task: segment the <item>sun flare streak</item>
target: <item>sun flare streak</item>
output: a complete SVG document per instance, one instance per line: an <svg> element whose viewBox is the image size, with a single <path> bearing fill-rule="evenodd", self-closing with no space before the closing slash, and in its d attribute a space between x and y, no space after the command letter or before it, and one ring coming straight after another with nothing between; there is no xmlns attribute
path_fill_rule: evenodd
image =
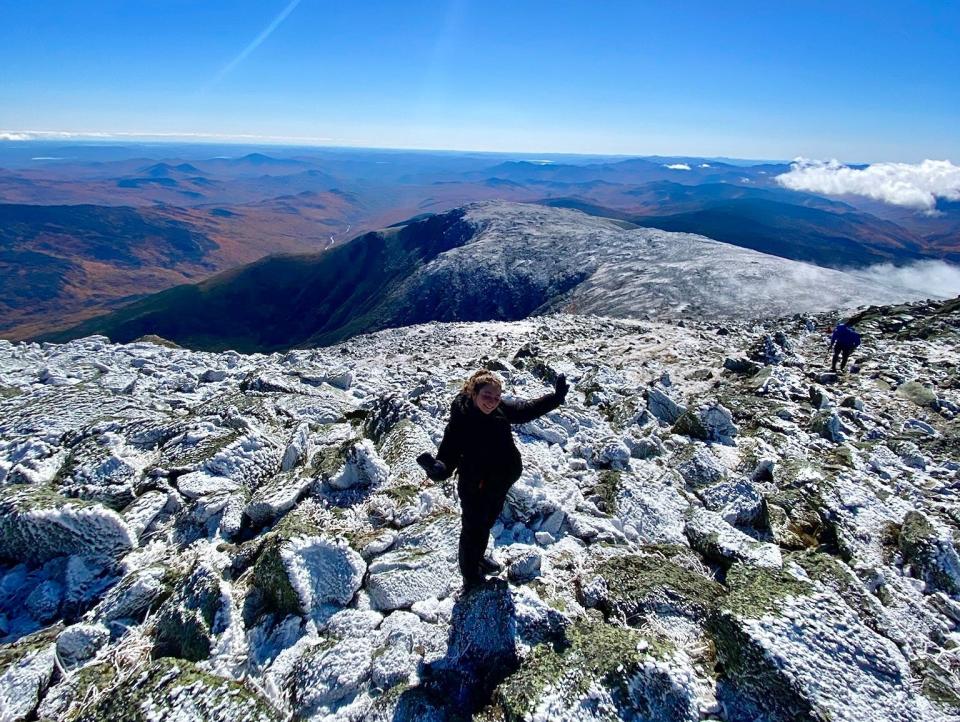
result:
<svg viewBox="0 0 960 722"><path fill-rule="evenodd" d="M301 0L292 0L267 26L264 30L233 59L221 69L211 82L211 85L215 85L234 69L270 36L296 8L300 4Z"/></svg>

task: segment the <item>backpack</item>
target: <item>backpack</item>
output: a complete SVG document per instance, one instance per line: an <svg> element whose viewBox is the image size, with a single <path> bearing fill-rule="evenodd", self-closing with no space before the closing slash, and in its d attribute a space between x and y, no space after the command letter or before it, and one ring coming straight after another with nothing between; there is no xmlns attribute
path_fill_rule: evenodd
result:
<svg viewBox="0 0 960 722"><path fill-rule="evenodd" d="M854 349L858 347L861 343L861 337L855 330L845 325L841 325L837 327L837 345L843 348Z"/></svg>

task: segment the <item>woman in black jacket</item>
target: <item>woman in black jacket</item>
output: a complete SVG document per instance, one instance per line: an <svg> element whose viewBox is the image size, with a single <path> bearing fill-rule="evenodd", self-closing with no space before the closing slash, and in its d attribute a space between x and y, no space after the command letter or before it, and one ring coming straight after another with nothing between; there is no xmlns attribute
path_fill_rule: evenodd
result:
<svg viewBox="0 0 960 722"><path fill-rule="evenodd" d="M534 400L520 401L501 401L502 383L498 375L482 369L471 376L451 405L450 417L435 460L430 454L423 454L417 459L431 479L438 481L449 478L454 472L458 472L458 490L462 511L462 523L458 559L465 587L474 586L483 580L483 573L497 571L500 565L483 557L490 531L501 511L508 491L521 474L522 464L520 454L513 440L511 425L529 422L558 407L564 402L568 387L564 375L557 376L554 392Z"/></svg>

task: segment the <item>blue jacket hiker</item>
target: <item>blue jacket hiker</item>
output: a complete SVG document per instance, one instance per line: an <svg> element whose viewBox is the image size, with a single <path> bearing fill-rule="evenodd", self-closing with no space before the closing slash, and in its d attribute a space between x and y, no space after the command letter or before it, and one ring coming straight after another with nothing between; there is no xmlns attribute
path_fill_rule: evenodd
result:
<svg viewBox="0 0 960 722"><path fill-rule="evenodd" d="M844 370L848 359L851 354L861 343L861 339L858 333L854 330L852 322L839 323L833 332L828 349L833 349L832 365L831 370L837 372L837 363L840 359L840 371Z"/></svg>

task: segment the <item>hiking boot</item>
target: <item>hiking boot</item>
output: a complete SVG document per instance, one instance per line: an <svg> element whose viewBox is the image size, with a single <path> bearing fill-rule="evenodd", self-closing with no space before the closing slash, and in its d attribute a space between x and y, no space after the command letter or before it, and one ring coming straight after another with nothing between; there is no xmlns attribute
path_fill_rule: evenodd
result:
<svg viewBox="0 0 960 722"><path fill-rule="evenodd" d="M488 574L497 574L501 572L503 568L503 566L494 560L492 556L487 556L482 558L479 565L481 572Z"/></svg>
<svg viewBox="0 0 960 722"><path fill-rule="evenodd" d="M476 588L480 587L483 583L487 581L487 576L480 574L475 576L465 577L463 579L463 591L468 592Z"/></svg>

